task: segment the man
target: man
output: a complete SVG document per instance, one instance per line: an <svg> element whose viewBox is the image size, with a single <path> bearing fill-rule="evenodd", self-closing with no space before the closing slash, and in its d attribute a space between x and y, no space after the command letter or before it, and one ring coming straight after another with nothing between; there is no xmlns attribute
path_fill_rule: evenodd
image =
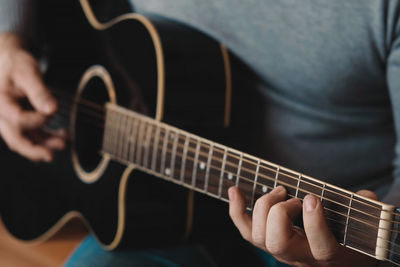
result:
<svg viewBox="0 0 400 267"><path fill-rule="evenodd" d="M324 180L330 183L354 190L365 188L373 190L386 201L398 205L400 201L399 157L400 147L396 141L400 128L400 2L395 0L351 0L263 1L259 0L182 1L133 0L137 12L155 12L181 21L202 30L225 44L242 60L253 69L257 76L255 82L264 101L263 120L253 124L263 124L260 156L277 163ZM244 238L258 247L270 253L280 261L297 266L373 266L377 263L370 258L341 247L336 241L326 225L320 201L312 196L307 196L302 204L297 198L285 201L286 191L279 187L257 201L252 217L245 211L242 196L235 187L230 189L230 215ZM5 141L12 149L33 160L50 161L55 150L63 148L64 142L61 136L52 134L36 143L22 135L23 129L38 129L45 117L50 115L56 110L57 104L49 94L40 79L37 63L24 51L17 38L3 35L0 49L1 115L0 131ZM28 97L36 111L29 114L21 110L14 100L22 95ZM304 231L292 226L293 219L303 210ZM377 196L370 191L358 192L373 199ZM8 2L19 7L25 7L15 1ZM29 69L21 71L22 65ZM10 111L18 116L9 116ZM4 30L12 31L12 27Z"/></svg>

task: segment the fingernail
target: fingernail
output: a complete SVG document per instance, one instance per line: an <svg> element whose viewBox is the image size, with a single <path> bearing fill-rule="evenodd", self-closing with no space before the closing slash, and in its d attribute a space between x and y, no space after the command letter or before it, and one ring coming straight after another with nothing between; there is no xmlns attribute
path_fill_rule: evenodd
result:
<svg viewBox="0 0 400 267"><path fill-rule="evenodd" d="M51 113L55 111L56 106L56 102L51 98L50 97L43 99L43 112L47 113Z"/></svg>
<svg viewBox="0 0 400 267"><path fill-rule="evenodd" d="M308 212L312 212L315 208L317 204L317 201L315 197L310 195L308 195L304 198L304 202L305 210Z"/></svg>
<svg viewBox="0 0 400 267"><path fill-rule="evenodd" d="M233 189L231 188L229 188L228 191L229 200L232 201L234 201L235 194L233 193Z"/></svg>
<svg viewBox="0 0 400 267"><path fill-rule="evenodd" d="M47 113L51 113L53 111L54 107L54 106L51 102L47 101L47 103L46 101L43 107L44 112Z"/></svg>
<svg viewBox="0 0 400 267"><path fill-rule="evenodd" d="M284 191L284 187L283 186L279 186L275 188L271 191L271 193L278 194L282 193Z"/></svg>

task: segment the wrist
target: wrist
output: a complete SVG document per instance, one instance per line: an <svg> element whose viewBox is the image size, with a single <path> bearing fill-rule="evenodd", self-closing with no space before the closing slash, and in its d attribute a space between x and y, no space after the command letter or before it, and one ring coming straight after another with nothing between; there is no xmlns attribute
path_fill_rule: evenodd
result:
<svg viewBox="0 0 400 267"><path fill-rule="evenodd" d="M7 48L24 48L25 46L25 42L23 38L19 35L15 33L9 32L3 32L5 33L0 33L0 48L1 50Z"/></svg>

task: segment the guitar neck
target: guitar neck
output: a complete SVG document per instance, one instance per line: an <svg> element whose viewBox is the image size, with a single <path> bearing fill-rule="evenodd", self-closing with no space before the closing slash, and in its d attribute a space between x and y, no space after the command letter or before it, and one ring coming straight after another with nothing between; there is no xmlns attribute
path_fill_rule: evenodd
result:
<svg viewBox="0 0 400 267"><path fill-rule="evenodd" d="M113 104L109 103L106 106L106 118L103 142L103 153L107 153L114 159L120 162L131 165L146 172L224 201L228 201L228 188L232 186L238 186L244 194L247 209L251 210L256 200L276 187L282 185L286 188L289 197L294 197L302 200L308 193L319 197L324 208L327 223L339 242L343 245L382 260L390 260L391 256L398 246L394 243L398 237L394 226L398 228L398 223L393 222L395 215L393 206L371 200L348 191L261 159L200 137L190 133Z"/></svg>

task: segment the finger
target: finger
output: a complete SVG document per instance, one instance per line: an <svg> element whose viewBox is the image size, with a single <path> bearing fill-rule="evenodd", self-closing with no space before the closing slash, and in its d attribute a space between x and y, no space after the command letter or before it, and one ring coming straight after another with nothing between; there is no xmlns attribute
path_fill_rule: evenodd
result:
<svg viewBox="0 0 400 267"><path fill-rule="evenodd" d="M303 207L303 214L304 228L310 247L313 257L317 260L321 260L325 261L333 259L335 254L339 251L339 245L336 240L334 236L328 227L324 215L323 208L319 199L312 195L308 195L304 198Z"/></svg>
<svg viewBox="0 0 400 267"><path fill-rule="evenodd" d="M6 82L0 84L0 91L2 92L0 95L0 116L4 119L13 124L21 128L28 128L26 129L36 128L40 126L44 123L46 118L42 115L35 112L23 110L21 104L17 102L17 98L14 92L19 91L10 83Z"/></svg>
<svg viewBox="0 0 400 267"><path fill-rule="evenodd" d="M24 156L33 161L43 161L50 162L53 158L53 154L51 150L43 146L35 145L19 131L15 128L14 128L4 121L0 121L0 131L3 138L6 143L11 150L18 153L23 156Z"/></svg>
<svg viewBox="0 0 400 267"><path fill-rule="evenodd" d="M361 195L361 196L369 198L374 200L378 200L378 196L373 192L368 190L361 190L357 192L357 194Z"/></svg>
<svg viewBox="0 0 400 267"><path fill-rule="evenodd" d="M279 186L273 190L269 193L259 198L256 202L253 210L252 231L252 237L253 243L261 248L265 248L266 232L266 226L268 214L271 207L277 203L285 200L286 196L286 191L283 186Z"/></svg>
<svg viewBox="0 0 400 267"><path fill-rule="evenodd" d="M266 247L269 252L274 255L289 261L296 260L294 261L302 260L307 256L311 258L311 254L309 252L309 247L305 236L294 229L293 222L300 213L302 208L301 201L295 197L290 200L278 203L272 207L268 215L266 233Z"/></svg>
<svg viewBox="0 0 400 267"><path fill-rule="evenodd" d="M47 115L53 114L57 109L57 103L54 97L50 93L43 81L37 62L33 57L26 53L21 53L21 64L16 64L17 68L14 74L13 81L21 90L25 92L30 102L35 109L40 112Z"/></svg>
<svg viewBox="0 0 400 267"><path fill-rule="evenodd" d="M15 102L15 100L5 96L0 96L0 116L7 121L12 124L22 129L30 129L37 128L43 125L46 121L46 117L36 112L23 110L19 104Z"/></svg>
<svg viewBox="0 0 400 267"><path fill-rule="evenodd" d="M62 150L65 148L66 144L65 138L56 135L50 134L40 130L41 131L39 131L33 135L32 134L33 141L35 144L42 145L52 150Z"/></svg>
<svg viewBox="0 0 400 267"><path fill-rule="evenodd" d="M237 187L230 187L228 191L229 198L230 202L229 209L229 213L232 220L240 232L243 238L251 243L252 222L251 215L246 210L244 198L240 191Z"/></svg>
<svg viewBox="0 0 400 267"><path fill-rule="evenodd" d="M52 135L57 136L65 140L68 138L68 131L65 129L59 129L55 130L49 130L51 134L54 134Z"/></svg>

